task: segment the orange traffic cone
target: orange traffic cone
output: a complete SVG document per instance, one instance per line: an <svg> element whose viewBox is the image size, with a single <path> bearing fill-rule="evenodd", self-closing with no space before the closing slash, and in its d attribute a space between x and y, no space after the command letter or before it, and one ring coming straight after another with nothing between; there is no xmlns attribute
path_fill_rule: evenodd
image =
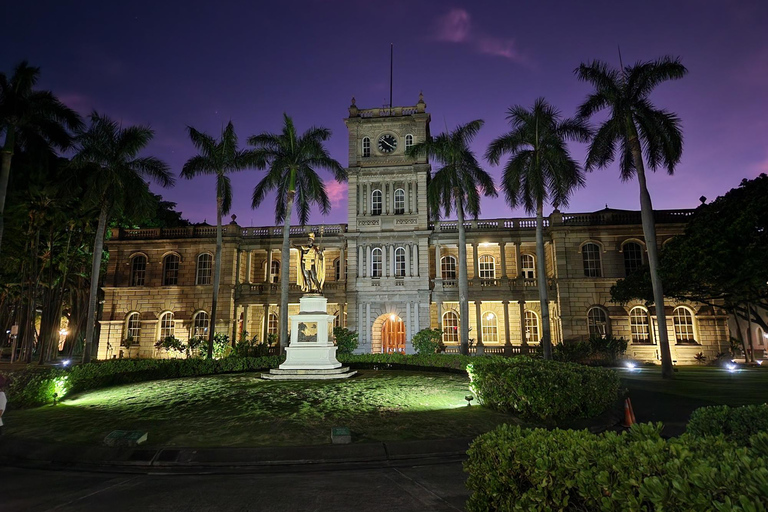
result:
<svg viewBox="0 0 768 512"><path fill-rule="evenodd" d="M634 417L632 412L631 405L629 398L625 399L624 408L625 416L624 423L621 425L626 428L631 427L634 423Z"/></svg>

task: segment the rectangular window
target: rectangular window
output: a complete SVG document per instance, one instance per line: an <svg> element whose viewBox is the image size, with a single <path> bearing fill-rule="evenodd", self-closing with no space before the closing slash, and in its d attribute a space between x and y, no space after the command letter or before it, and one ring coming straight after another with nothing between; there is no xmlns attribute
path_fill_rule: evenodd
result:
<svg viewBox="0 0 768 512"><path fill-rule="evenodd" d="M144 256L137 256L133 258L132 263L131 286L145 286L146 270L146 265L147 261Z"/></svg>

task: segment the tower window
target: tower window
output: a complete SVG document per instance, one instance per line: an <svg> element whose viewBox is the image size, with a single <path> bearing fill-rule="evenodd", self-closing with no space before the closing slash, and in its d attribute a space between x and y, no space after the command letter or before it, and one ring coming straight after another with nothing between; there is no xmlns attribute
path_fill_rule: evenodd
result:
<svg viewBox="0 0 768 512"><path fill-rule="evenodd" d="M396 189L394 195L394 214L405 214L405 191L402 189Z"/></svg>
<svg viewBox="0 0 768 512"><path fill-rule="evenodd" d="M371 215L381 215L382 211L382 191L377 189L372 192L371 201Z"/></svg>
<svg viewBox="0 0 768 512"><path fill-rule="evenodd" d="M382 275L382 248L373 248L371 255L371 277L376 278L380 278Z"/></svg>
<svg viewBox="0 0 768 512"><path fill-rule="evenodd" d="M452 256L445 256L441 258L441 276L443 280L450 280L452 281L457 279L456 258Z"/></svg>
<svg viewBox="0 0 768 512"><path fill-rule="evenodd" d="M145 286L146 270L147 260L145 256L141 255L138 255L132 258L131 286Z"/></svg>
<svg viewBox="0 0 768 512"><path fill-rule="evenodd" d="M404 277L406 272L406 266L405 249L402 247L398 247L395 251L394 255L395 263L395 277Z"/></svg>
<svg viewBox="0 0 768 512"><path fill-rule="evenodd" d="M521 274L524 279L535 279L536 275L535 268L535 261L533 256L529 254L522 254L521 257Z"/></svg>
<svg viewBox="0 0 768 512"><path fill-rule="evenodd" d="M414 139L412 134L407 134L405 137L405 148L406 150L412 146L413 146L413 143Z"/></svg>
<svg viewBox="0 0 768 512"><path fill-rule="evenodd" d="M600 247L593 243L587 243L582 248L584 275L587 277L601 277Z"/></svg>
<svg viewBox="0 0 768 512"><path fill-rule="evenodd" d="M370 138L365 136L362 140L362 155L365 159L366 158L371 156L371 145Z"/></svg>
<svg viewBox="0 0 768 512"><path fill-rule="evenodd" d="M178 280L180 257L175 254L170 254L164 258L163 271L163 286L174 286L178 284Z"/></svg>

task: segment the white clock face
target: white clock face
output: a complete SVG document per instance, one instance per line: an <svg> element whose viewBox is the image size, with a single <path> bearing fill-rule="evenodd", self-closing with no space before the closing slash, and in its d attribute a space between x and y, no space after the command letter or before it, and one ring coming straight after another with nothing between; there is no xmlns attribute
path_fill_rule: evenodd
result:
<svg viewBox="0 0 768 512"><path fill-rule="evenodd" d="M386 134L379 137L378 142L378 148L380 152L385 153L391 153L396 149L397 145L397 141L396 137L390 134Z"/></svg>

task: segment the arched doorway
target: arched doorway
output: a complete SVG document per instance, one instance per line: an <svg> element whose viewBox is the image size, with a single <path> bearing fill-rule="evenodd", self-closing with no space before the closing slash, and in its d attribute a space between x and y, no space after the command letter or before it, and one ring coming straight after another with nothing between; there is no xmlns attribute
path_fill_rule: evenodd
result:
<svg viewBox="0 0 768 512"><path fill-rule="evenodd" d="M406 336L404 322L399 317L392 315L383 322L381 331L382 345L382 352L385 353L399 352L404 353L405 351Z"/></svg>

